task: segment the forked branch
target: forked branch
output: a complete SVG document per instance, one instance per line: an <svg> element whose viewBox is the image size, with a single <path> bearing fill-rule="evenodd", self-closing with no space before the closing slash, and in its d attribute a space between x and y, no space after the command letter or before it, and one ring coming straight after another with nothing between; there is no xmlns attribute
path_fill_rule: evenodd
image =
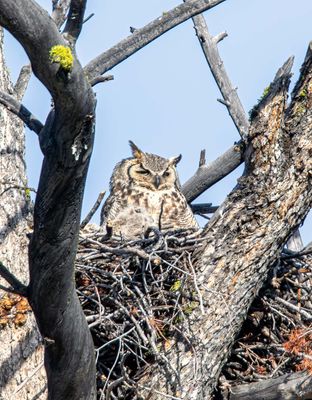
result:
<svg viewBox="0 0 312 400"><path fill-rule="evenodd" d="M182 191L189 203L196 199L201 194L210 187L212 186L230 173L243 162L243 145L239 143L233 146L211 163L207 165L208 164L201 165L193 176L182 185Z"/></svg>
<svg viewBox="0 0 312 400"><path fill-rule="evenodd" d="M218 51L217 45L226 35L224 32L214 37L210 35L205 19L202 15L197 15L192 18L196 32L199 41L212 74L222 95L223 99L219 101L226 106L235 126L243 140L247 137L249 126L249 122L236 90L232 85ZM201 162L197 171L182 187L183 192L187 198L188 202L192 201L214 184L230 173L243 162L244 144L242 141L239 145L235 145L213 162L206 166L204 162ZM184 0L186 4L190 0Z"/></svg>
<svg viewBox="0 0 312 400"><path fill-rule="evenodd" d="M101 54L87 64L84 69L86 74L91 82L96 77L103 74L117 65L139 50L166 32L194 16L212 8L217 5L225 1L226 0L190 0L188 3L182 4L165 13L141 29L137 29L129 36L105 52Z"/></svg>
<svg viewBox="0 0 312 400"><path fill-rule="evenodd" d="M239 133L243 139L246 138L249 127L249 122L244 109L235 89L230 80L225 69L224 64L218 52L217 43L227 35L223 33L215 37L211 36L208 29L205 19L202 15L197 15L192 18L196 32L199 41L210 69L212 74L223 97L222 103L226 106L231 117ZM189 0L184 0L185 2L189 2Z"/></svg>

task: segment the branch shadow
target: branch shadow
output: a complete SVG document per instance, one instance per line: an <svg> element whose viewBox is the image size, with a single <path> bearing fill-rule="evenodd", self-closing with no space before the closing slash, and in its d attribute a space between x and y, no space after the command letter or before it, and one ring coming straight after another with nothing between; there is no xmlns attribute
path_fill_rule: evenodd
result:
<svg viewBox="0 0 312 400"><path fill-rule="evenodd" d="M37 349L41 344L40 340L36 343L38 335L37 328L33 327L25 336L22 341L18 342L17 344L8 357L1 363L0 368L0 399L1 397L1 389L3 389L13 377L14 375ZM35 396L32 400L39 399L46 389L44 386ZM25 348L27 348L27 355L25 358ZM33 346L30 342L34 342Z"/></svg>

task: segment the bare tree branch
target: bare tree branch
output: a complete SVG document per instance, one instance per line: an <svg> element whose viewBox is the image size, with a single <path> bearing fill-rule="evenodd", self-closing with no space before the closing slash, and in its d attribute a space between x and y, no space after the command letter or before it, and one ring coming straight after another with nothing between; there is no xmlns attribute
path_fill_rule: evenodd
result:
<svg viewBox="0 0 312 400"><path fill-rule="evenodd" d="M194 214L200 214L198 215L207 214L213 214L218 208L218 206L212 206L212 203L199 203L197 204L193 204L192 203L191 208Z"/></svg>
<svg viewBox="0 0 312 400"><path fill-rule="evenodd" d="M21 101L24 95L28 85L30 77L31 77L31 67L30 65L26 65L22 67L15 85L14 86L14 91L17 101Z"/></svg>
<svg viewBox="0 0 312 400"><path fill-rule="evenodd" d="M225 37L226 37L226 33L222 33L213 38L210 34L205 19L202 15L197 15L192 18L196 32L199 41L210 69L214 78L223 97L223 101L221 101L227 108L230 115L238 131L243 139L246 138L249 127L249 122L243 107L235 89L232 85L218 51L217 43ZM187 4L190 0L184 0Z"/></svg>
<svg viewBox="0 0 312 400"><path fill-rule="evenodd" d="M52 0L52 18L55 22L58 28L62 26L65 21L67 17L67 13L69 8L70 2L70 0Z"/></svg>
<svg viewBox="0 0 312 400"><path fill-rule="evenodd" d="M0 262L0 276L3 278L11 285L12 289L8 288L5 288L5 287L1 285L1 289L21 295L27 297L27 286L26 286L22 283L5 267L1 261Z"/></svg>
<svg viewBox="0 0 312 400"><path fill-rule="evenodd" d="M90 80L90 84L92 87L100 83L106 82L114 79L114 76L112 75L104 75L106 76L101 76L95 77L91 82Z"/></svg>
<svg viewBox="0 0 312 400"><path fill-rule="evenodd" d="M96 14L92 13L90 15L83 20L83 24L84 24L90 20L92 18L94 18L92 17Z"/></svg>
<svg viewBox="0 0 312 400"><path fill-rule="evenodd" d="M27 125L29 129L33 130L35 133L39 134L42 128L43 128L43 124L25 107L14 97L4 92L0 91L0 103L4 105L7 109L15 114Z"/></svg>
<svg viewBox="0 0 312 400"><path fill-rule="evenodd" d="M114 67L145 46L166 32L194 16L212 8L217 5L225 1L226 0L190 0L187 4L182 4L167 12L142 28L134 30L133 34L129 36L105 52L101 54L87 64L84 69L88 77L89 81L91 81L96 77L103 74Z"/></svg>
<svg viewBox="0 0 312 400"><path fill-rule="evenodd" d="M246 400L263 399L270 400L295 399L302 400L312 398L312 376L306 372L298 372L296 373L288 374L275 378L249 384L232 387L230 391L229 400Z"/></svg>
<svg viewBox="0 0 312 400"><path fill-rule="evenodd" d="M106 191L103 191L102 193L101 191L95 203L90 211L81 223L80 225L80 229L82 229L86 226L93 216L99 207L105 195Z"/></svg>
<svg viewBox="0 0 312 400"><path fill-rule="evenodd" d="M69 11L66 24L63 32L64 36L68 39L70 43L74 44L77 40L80 34L84 20L84 16L86 7L87 0L71 0L70 5Z"/></svg>
<svg viewBox="0 0 312 400"><path fill-rule="evenodd" d="M243 156L242 144L238 143L230 148L226 152L211 163L207 165L201 165L193 176L187 181L182 185L182 191L186 198L189 203L196 199L197 197L210 187L219 181L230 173L244 161Z"/></svg>
<svg viewBox="0 0 312 400"><path fill-rule="evenodd" d="M249 127L249 122L245 112L236 91L233 87L227 74L217 48L217 43L227 35L222 33L213 38L210 34L205 19L201 14L192 18L195 26L196 33L202 48L211 71L222 95L224 99L217 99L226 106L235 125L242 138L246 138ZM293 236L289 240L288 245L293 248L295 246L298 252L302 248L297 248L302 242L298 229ZM202 185L202 192L209 188L209 181L205 176L205 171L208 178L210 171L202 169L200 174L202 182L206 181L208 186ZM197 172L191 182L195 181L199 174ZM189 0L183 0L186 2Z"/></svg>
<svg viewBox="0 0 312 400"><path fill-rule="evenodd" d="M249 127L249 122L243 107L235 89L233 87L227 74L217 48L217 44L228 35L224 31L215 37L210 35L205 19L202 15L197 15L192 18L197 36L211 71L223 98L218 100L227 107L229 113L238 131L243 139L246 138ZM192 201L214 184L230 173L243 162L243 151L242 146L235 146L230 149L211 164L207 166L201 161L199 167L194 176L189 179L182 187L183 192L190 203ZM189 3L189 0L184 0L185 3Z"/></svg>

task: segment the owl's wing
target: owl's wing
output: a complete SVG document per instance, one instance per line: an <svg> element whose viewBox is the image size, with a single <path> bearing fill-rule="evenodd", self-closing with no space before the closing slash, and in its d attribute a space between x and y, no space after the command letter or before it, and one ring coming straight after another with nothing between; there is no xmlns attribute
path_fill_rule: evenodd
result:
<svg viewBox="0 0 312 400"><path fill-rule="evenodd" d="M110 181L110 194L103 206L101 211L100 224L101 225L107 224L108 221L114 220L116 216L120 211L122 207L122 188L128 184L129 179L127 173L127 164L129 163L129 159L124 159L115 165Z"/></svg>
<svg viewBox="0 0 312 400"><path fill-rule="evenodd" d="M116 216L119 214L123 207L123 203L119 196L113 193L109 195L102 208L101 213L100 225L111 224L111 222L115 220Z"/></svg>

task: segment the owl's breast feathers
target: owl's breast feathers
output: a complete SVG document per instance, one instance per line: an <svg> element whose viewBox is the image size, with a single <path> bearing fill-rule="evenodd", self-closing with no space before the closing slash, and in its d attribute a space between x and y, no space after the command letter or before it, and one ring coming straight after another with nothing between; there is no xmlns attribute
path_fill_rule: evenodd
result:
<svg viewBox="0 0 312 400"><path fill-rule="evenodd" d="M133 185L126 187L121 183L115 182L115 191L110 194L103 208L103 216L101 224L104 223L112 227L113 231L120 230L130 230L124 225L134 224L135 219L139 220L137 225L142 225L146 231L150 227L154 227L162 231L180 229L199 228L198 224L183 194L175 188L161 191L151 191L147 190L143 191Z"/></svg>

